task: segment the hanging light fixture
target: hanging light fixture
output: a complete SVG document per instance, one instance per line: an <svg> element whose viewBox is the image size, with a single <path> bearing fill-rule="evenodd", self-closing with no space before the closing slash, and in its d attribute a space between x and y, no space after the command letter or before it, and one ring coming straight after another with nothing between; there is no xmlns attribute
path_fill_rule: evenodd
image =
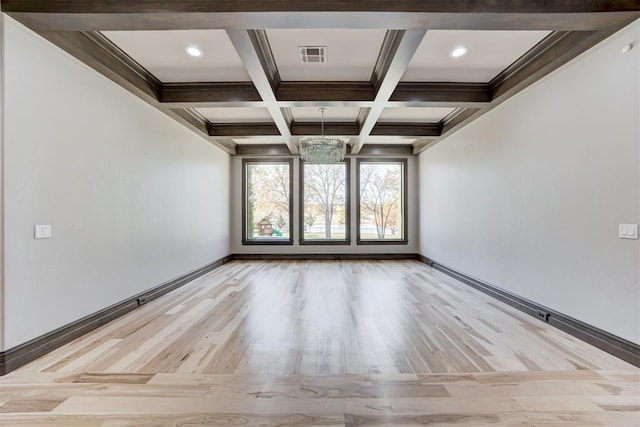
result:
<svg viewBox="0 0 640 427"><path fill-rule="evenodd" d="M321 106L320 110L321 114L321 135L303 138L301 140L299 149L301 158L305 163L324 164L338 163L343 160L346 153L346 141L339 138L324 135L324 115L326 108Z"/></svg>

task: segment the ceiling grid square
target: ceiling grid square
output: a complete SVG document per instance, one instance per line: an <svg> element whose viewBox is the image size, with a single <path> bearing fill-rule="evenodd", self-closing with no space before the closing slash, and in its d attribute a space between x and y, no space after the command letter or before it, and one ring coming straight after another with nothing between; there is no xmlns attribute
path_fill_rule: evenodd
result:
<svg viewBox="0 0 640 427"><path fill-rule="evenodd" d="M187 0L164 2L111 0L50 2L28 0L2 2L2 11L230 154L238 152L237 147L257 144L281 146L296 155L300 137L319 133L320 108L325 106L325 129L330 135L349 138L352 153L358 153L364 144L411 145L416 154L466 125L640 17L640 5L629 2L501 2L482 0L471 2L440 2L425 0L363 2L356 0L346 0L337 5L330 2L194 2ZM302 61L300 48L311 47L306 52L307 63Z"/></svg>

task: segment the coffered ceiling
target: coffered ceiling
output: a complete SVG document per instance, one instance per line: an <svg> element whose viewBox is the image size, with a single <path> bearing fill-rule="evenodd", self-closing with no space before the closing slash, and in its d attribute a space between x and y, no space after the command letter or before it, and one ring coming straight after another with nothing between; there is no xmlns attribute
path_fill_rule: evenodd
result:
<svg viewBox="0 0 640 427"><path fill-rule="evenodd" d="M378 57L386 31L381 29L267 29L266 36L282 81L368 81L371 77L373 67ZM313 63L303 63L300 59L298 46L324 46L327 50L327 60L325 64Z"/></svg>
<svg viewBox="0 0 640 427"><path fill-rule="evenodd" d="M181 82L203 82L210 81L233 82L251 82L241 60L224 30L180 30L178 31L106 31L102 33L125 53L161 81L166 83ZM204 54L200 57L194 57L186 54L185 50L186 46L198 46Z"/></svg>
<svg viewBox="0 0 640 427"><path fill-rule="evenodd" d="M446 82L487 83L530 50L551 33L551 31L472 31L450 30L429 30L416 50L400 82ZM452 58L449 53L457 46L463 46L469 49L468 53L461 57Z"/></svg>
<svg viewBox="0 0 640 427"><path fill-rule="evenodd" d="M7 0L1 2L3 11L198 134L232 154L296 154L299 138L321 133L319 107L326 107L324 133L349 138L351 153L420 152L474 120L640 16L639 1L565 1L473 0L458 2L440 0L324 1L281 0L224 1L212 0L167 2L158 0L51 1ZM300 47L323 48L325 63L301 61ZM195 57L185 51L190 47L197 47L202 55ZM455 58L451 52L462 46L467 54Z"/></svg>

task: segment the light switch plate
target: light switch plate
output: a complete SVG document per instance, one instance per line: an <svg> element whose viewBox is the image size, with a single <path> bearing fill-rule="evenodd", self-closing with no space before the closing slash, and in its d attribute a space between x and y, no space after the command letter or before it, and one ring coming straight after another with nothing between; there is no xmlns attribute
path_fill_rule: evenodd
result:
<svg viewBox="0 0 640 427"><path fill-rule="evenodd" d="M35 225L34 228L34 238L37 239L47 239L51 238L51 225Z"/></svg>
<svg viewBox="0 0 640 427"><path fill-rule="evenodd" d="M638 239L638 224L620 224L619 227L619 237L625 239Z"/></svg>

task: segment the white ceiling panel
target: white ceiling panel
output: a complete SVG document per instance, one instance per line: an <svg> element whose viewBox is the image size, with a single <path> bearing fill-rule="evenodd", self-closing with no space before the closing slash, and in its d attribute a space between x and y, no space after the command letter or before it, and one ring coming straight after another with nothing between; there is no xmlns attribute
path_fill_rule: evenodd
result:
<svg viewBox="0 0 640 427"><path fill-rule="evenodd" d="M173 31L106 31L102 33L121 49L163 82L204 82L213 81L224 82L247 81L251 80L245 69L241 60L224 30L175 30ZM204 54L200 57L192 57L184 51L189 46L197 46Z"/></svg>
<svg viewBox="0 0 640 427"><path fill-rule="evenodd" d="M248 138L234 138L233 141L240 145L273 144L286 144L283 138L279 136L268 136L270 137Z"/></svg>
<svg viewBox="0 0 640 427"><path fill-rule="evenodd" d="M336 107L327 109L324 114L324 118L325 122L355 122L360 110L358 107ZM313 107L297 107L291 109L295 121L300 122L320 122L322 116L319 108Z"/></svg>
<svg viewBox="0 0 640 427"><path fill-rule="evenodd" d="M385 35L385 30L317 29L286 29L282 30L267 30L268 38L282 81L369 81L375 64ZM327 46L326 54L327 62L323 64L313 63L301 63L298 46Z"/></svg>
<svg viewBox="0 0 640 427"><path fill-rule="evenodd" d="M488 82L548 35L549 31L471 31L449 30L433 30L428 32L417 50L401 80L408 82L446 81L451 82ZM466 46L469 50L467 54L458 58L451 58L450 53L456 46Z"/></svg>
<svg viewBox="0 0 640 427"><path fill-rule="evenodd" d="M380 116L379 121L384 122L394 122L429 123L438 122L455 110L452 108L445 108L417 107L415 108L385 108Z"/></svg>
<svg viewBox="0 0 640 427"><path fill-rule="evenodd" d="M402 145L411 144L417 139L413 138L409 138L382 136L369 136L366 140L365 144L379 144L398 145Z"/></svg>
<svg viewBox="0 0 640 427"><path fill-rule="evenodd" d="M196 111L197 111L211 122L214 123L229 123L272 122L272 118L267 108L197 108Z"/></svg>

